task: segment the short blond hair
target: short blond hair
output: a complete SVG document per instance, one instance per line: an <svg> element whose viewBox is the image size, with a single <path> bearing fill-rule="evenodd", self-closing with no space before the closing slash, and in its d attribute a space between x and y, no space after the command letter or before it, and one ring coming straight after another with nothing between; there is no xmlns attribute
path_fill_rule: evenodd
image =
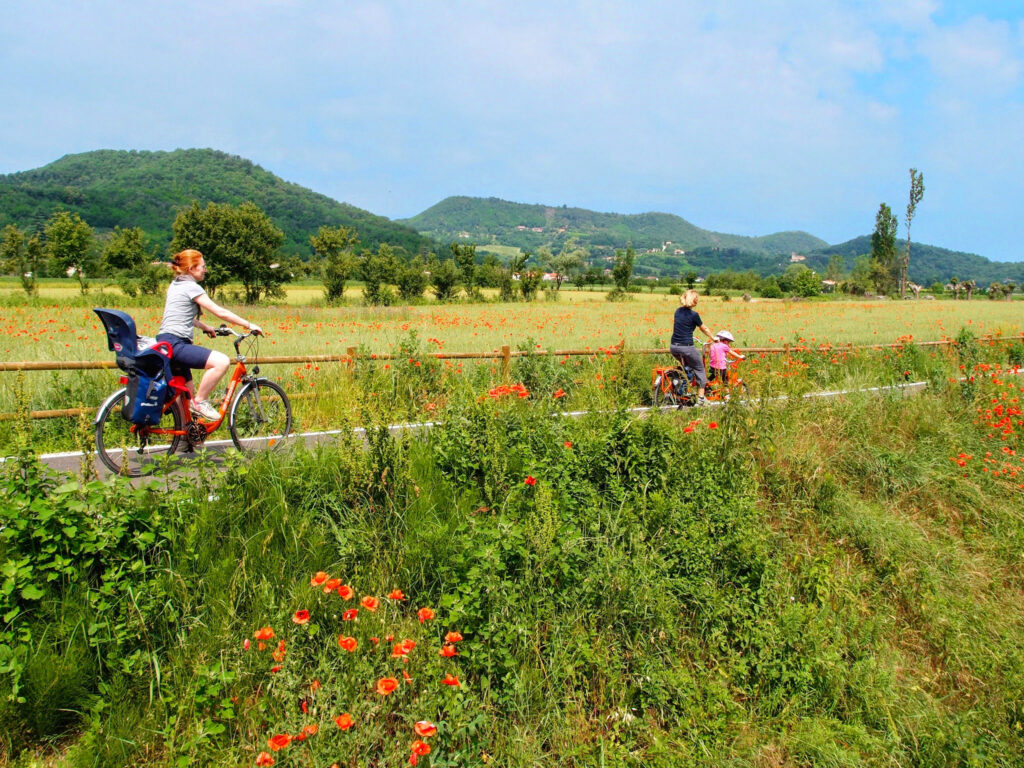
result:
<svg viewBox="0 0 1024 768"><path fill-rule="evenodd" d="M692 308L696 306L698 302L699 295L697 291L693 289L689 289L680 296L680 304L685 307Z"/></svg>

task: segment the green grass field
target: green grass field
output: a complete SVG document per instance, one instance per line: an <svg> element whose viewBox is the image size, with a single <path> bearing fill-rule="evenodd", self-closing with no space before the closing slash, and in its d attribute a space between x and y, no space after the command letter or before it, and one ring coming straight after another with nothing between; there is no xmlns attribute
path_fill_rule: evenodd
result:
<svg viewBox="0 0 1024 768"><path fill-rule="evenodd" d="M623 410L637 402L649 365L632 357L600 358L572 372L550 358L515 360L513 374L531 397L487 393L485 371L448 376L441 366L360 367L346 385L370 431L365 445L344 431L336 445L198 467L186 483L157 480L149 487L48 478L31 460L36 435L15 430L17 460L6 465L0 483L0 664L0 761L15 766L322 766L407 765L415 744L421 766L940 766L1014 767L1024 751L1024 538L1021 377L1002 370L1024 347L964 345L939 356L916 346L825 361L817 353L795 352L779 362L771 385L813 390L852 375L861 380L901 379L906 369L933 382L919 397L865 395L830 401L798 400L636 417ZM406 399L436 405L432 432L397 438L376 427L391 421ZM555 415L567 401L594 414L574 420ZM328 576L353 589L353 597L320 588Z"/></svg>

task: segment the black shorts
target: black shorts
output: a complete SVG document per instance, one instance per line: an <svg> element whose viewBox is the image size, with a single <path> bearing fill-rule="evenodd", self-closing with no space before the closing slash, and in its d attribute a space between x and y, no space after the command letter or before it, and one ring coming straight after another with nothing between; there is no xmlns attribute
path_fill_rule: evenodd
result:
<svg viewBox="0 0 1024 768"><path fill-rule="evenodd" d="M172 348L171 371L173 375L181 376L187 381L192 381L191 369L205 369L207 362L212 350L195 344L191 341L171 334L158 334L156 339L170 344Z"/></svg>

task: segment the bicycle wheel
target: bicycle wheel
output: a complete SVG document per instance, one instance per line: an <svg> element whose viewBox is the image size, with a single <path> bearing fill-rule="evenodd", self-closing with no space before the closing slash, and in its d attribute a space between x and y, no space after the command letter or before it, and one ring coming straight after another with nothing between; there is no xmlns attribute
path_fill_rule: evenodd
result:
<svg viewBox="0 0 1024 768"><path fill-rule="evenodd" d="M679 374L671 370L667 370L664 375L664 381L661 376L656 377L655 384L652 389L652 399L655 407L670 406L675 406L679 402L677 385L679 380Z"/></svg>
<svg viewBox="0 0 1024 768"><path fill-rule="evenodd" d="M153 427L137 427L123 418L121 411L127 401L127 388L121 388L108 398L102 407L95 422L95 437L97 453L101 461L111 472L132 477L137 477L152 473L160 461L177 450L182 435L155 432ZM164 412L159 429L181 432L184 421L179 403L173 400Z"/></svg>
<svg viewBox="0 0 1024 768"><path fill-rule="evenodd" d="M289 400L283 389L276 383L262 378L245 384L239 391L232 403L228 416L228 424L232 439L237 448L242 451L268 450L279 446L291 431L291 408Z"/></svg>

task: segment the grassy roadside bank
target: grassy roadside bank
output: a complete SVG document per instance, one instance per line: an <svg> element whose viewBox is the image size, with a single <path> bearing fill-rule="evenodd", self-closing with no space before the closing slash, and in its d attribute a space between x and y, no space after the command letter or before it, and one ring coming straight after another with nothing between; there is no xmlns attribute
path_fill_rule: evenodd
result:
<svg viewBox="0 0 1024 768"><path fill-rule="evenodd" d="M398 764L408 761L413 723L425 718L439 727L419 765L943 765L1014 765L1024 747L1024 608L1020 382L974 366L975 381L945 384L916 399L853 398L837 403L792 402L783 408L727 409L712 416L674 413L637 420L620 413L569 422L551 416L557 401L453 395L444 405L444 425L422 440L402 442L377 431L368 448L352 444L238 464L225 473L201 472L192 488L65 483L46 479L30 461L4 481L4 502L0 733L10 763L26 765L56 742L64 765L253 765L262 751L279 765ZM357 593L349 602L309 584L318 570L338 578ZM438 655L450 630L463 635L454 658ZM591 386L579 397L614 404L614 393ZM276 635L261 652L253 632L269 625ZM391 648L406 637L417 643L405 662ZM387 676L399 689L384 697L374 685ZM356 638L358 651L340 649L338 636ZM333 720L345 712L357 723L344 731ZM291 744L275 751L268 740L288 734ZM359 600L371 595L381 602L372 613ZM433 608L435 619L417 621L420 607ZM363 610L355 622L343 618L349 606ZM446 673L459 678L459 687L439 684ZM407 601L386 598L399 587Z"/></svg>

